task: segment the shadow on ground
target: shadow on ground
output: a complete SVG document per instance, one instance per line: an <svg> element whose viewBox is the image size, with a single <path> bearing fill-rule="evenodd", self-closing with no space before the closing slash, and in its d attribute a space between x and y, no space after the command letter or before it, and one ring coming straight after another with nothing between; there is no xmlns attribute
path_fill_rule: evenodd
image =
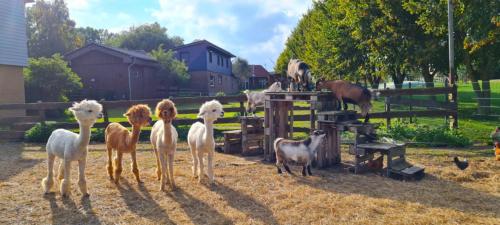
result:
<svg viewBox="0 0 500 225"><path fill-rule="evenodd" d="M134 189L129 182L125 179L120 179L120 185L117 186L120 193L130 211L136 214L141 217L147 218L155 223L160 224L175 224L168 216L164 209L159 205L144 186L143 184L138 184L138 190Z"/></svg>
<svg viewBox="0 0 500 225"><path fill-rule="evenodd" d="M33 159L23 158L23 153L26 146L22 143L2 143L1 146L1 150L2 154L0 158L0 181L5 181L12 177L13 177L24 171L33 167L43 161L42 159Z"/></svg>
<svg viewBox="0 0 500 225"><path fill-rule="evenodd" d="M422 181L414 181L408 182L398 181L372 174L366 174L356 175L337 169L330 169L328 170L316 171L316 175L322 178L312 180L303 178L298 176L294 177L297 183L307 185L314 188L344 194L359 194L374 198L390 199L403 202L407 201L421 204L437 208L446 208L463 212L474 213L500 218L500 206L499 208L500 197L485 193L472 189L463 186L459 183L442 179L427 173ZM377 189L372 185L377 183ZM426 196L432 196L432 198L426 198ZM342 174L340 179L338 174ZM381 178L385 181L381 183Z"/></svg>
<svg viewBox="0 0 500 225"><path fill-rule="evenodd" d="M61 198L61 203L58 204L55 193L47 194L43 197L49 201L50 205L52 220L52 224L101 224L101 222L94 212L92 208L91 201L89 197L83 197L79 200L81 200L82 209L79 208L71 197L65 198Z"/></svg>

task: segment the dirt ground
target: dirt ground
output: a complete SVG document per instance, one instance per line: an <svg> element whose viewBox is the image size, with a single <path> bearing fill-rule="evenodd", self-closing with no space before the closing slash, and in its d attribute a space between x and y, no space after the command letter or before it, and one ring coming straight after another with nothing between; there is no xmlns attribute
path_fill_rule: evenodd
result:
<svg viewBox="0 0 500 225"><path fill-rule="evenodd" d="M404 182L385 178L373 173L354 175L342 167L325 170L313 170L313 176L304 178L300 176L278 175L273 165L261 163L257 158L244 158L232 155L216 154L215 167L216 183L212 185L198 183L191 175L191 156L185 144L179 144L175 162L175 177L178 187L175 191L160 192L155 173L155 158L148 144L139 145L138 162L143 184L137 185L129 166L129 156L125 156L123 177L121 184L117 186L109 180L106 170L106 155L103 144L91 144L87 166L87 176L90 198L82 198L77 186L77 165L73 165L71 186L72 194L68 199L62 199L59 193L44 195L40 183L42 178L46 176L46 154L43 146L18 143L2 143L0 149L0 224L216 224L444 224L500 224L500 161L495 161L490 148L459 150L408 149L409 162L425 166L427 175L423 180L415 182ZM466 156L472 165L465 171L458 170L451 162L452 155ZM343 153L343 162L350 159L347 153ZM299 174L300 168L291 168Z"/></svg>

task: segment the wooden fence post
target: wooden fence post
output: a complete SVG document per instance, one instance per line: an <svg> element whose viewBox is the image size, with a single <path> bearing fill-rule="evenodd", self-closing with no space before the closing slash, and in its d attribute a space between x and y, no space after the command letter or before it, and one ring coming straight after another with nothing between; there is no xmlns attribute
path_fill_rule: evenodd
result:
<svg viewBox="0 0 500 225"><path fill-rule="evenodd" d="M244 102L242 101L238 102L240 103L240 116L245 116L246 111L244 106Z"/></svg>
<svg viewBox="0 0 500 225"><path fill-rule="evenodd" d="M387 116L386 120L386 124L387 128L390 128L391 126L391 118L389 114L391 110L390 103L390 96L386 96L388 97L385 97L385 112L388 113Z"/></svg>

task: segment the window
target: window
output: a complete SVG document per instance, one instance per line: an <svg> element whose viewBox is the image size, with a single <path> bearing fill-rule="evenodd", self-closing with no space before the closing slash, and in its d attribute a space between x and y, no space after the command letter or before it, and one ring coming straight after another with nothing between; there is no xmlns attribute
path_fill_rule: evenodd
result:
<svg viewBox="0 0 500 225"><path fill-rule="evenodd" d="M224 67L224 59L225 58L221 57L221 66Z"/></svg>
<svg viewBox="0 0 500 225"><path fill-rule="evenodd" d="M226 67L229 68L229 60L230 59L226 58Z"/></svg>
<svg viewBox="0 0 500 225"><path fill-rule="evenodd" d="M214 87L215 81L215 76L212 74L210 74L209 81L209 85L212 87Z"/></svg>
<svg viewBox="0 0 500 225"><path fill-rule="evenodd" d="M209 51L209 63L212 63L212 53L213 52Z"/></svg>
<svg viewBox="0 0 500 225"><path fill-rule="evenodd" d="M220 65L220 58L217 54L217 65Z"/></svg>
<svg viewBox="0 0 500 225"><path fill-rule="evenodd" d="M220 86L222 83L222 76L220 75L219 74L218 79L219 82L218 82Z"/></svg>

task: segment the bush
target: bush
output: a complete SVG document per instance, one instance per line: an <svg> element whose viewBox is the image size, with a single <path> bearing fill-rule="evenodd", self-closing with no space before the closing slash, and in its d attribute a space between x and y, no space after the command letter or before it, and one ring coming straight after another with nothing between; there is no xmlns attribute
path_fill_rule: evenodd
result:
<svg viewBox="0 0 500 225"><path fill-rule="evenodd" d="M37 123L37 124L25 132L24 140L28 142L43 143L47 142L48 139L53 131L57 129L58 128L54 125L56 124L48 123Z"/></svg>
<svg viewBox="0 0 500 225"><path fill-rule="evenodd" d="M443 126L433 127L407 123L395 123L391 128L387 129L381 129L380 136L385 137L383 136L392 138L396 140L408 142L416 142L417 145L422 146L438 147L440 146L459 147L463 147L470 146L472 143L470 139L466 137L458 130L452 130L447 127Z"/></svg>
<svg viewBox="0 0 500 225"><path fill-rule="evenodd" d="M217 92L215 96L218 97L222 97L227 95L223 92L221 91L219 92Z"/></svg>
<svg viewBox="0 0 500 225"><path fill-rule="evenodd" d="M96 128L95 130L91 132L91 141L96 142L105 142L105 129L103 128Z"/></svg>

